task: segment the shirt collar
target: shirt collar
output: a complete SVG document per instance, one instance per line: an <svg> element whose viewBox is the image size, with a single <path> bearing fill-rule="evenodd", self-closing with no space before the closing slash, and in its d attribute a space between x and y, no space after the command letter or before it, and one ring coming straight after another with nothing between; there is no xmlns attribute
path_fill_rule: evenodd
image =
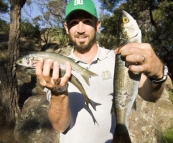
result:
<svg viewBox="0 0 173 143"><path fill-rule="evenodd" d="M102 48L97 44L98 48L98 51L95 57L92 62L93 63L97 62L99 59L101 61L102 60L106 58L107 58L107 53L104 53L106 52L102 49L104 48ZM74 55L74 49L72 49L70 54L69 57L73 59L74 61L75 59L75 62L79 63L80 62L84 63L86 62L82 61L79 59Z"/></svg>

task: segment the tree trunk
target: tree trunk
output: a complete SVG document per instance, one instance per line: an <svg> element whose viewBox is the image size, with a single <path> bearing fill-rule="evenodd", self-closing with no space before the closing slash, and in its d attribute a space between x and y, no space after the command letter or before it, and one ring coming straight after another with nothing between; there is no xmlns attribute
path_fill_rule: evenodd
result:
<svg viewBox="0 0 173 143"><path fill-rule="evenodd" d="M18 84L17 85L16 71L15 62L17 59L19 55L20 27L21 9L26 1L27 0L10 0L10 17L11 19L9 37L8 46L8 50L6 58L6 61L4 65L2 74L3 78L1 82L2 82L2 93L3 97L2 100L3 112L5 116L6 120L8 124L13 125L15 124L16 118L20 112L20 109L18 103L18 92L17 88Z"/></svg>

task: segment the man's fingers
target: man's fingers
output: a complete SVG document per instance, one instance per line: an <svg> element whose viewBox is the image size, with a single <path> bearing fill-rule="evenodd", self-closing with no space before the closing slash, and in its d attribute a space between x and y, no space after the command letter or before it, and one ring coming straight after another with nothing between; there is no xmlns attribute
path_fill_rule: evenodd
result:
<svg viewBox="0 0 173 143"><path fill-rule="evenodd" d="M148 53L153 51L150 44L146 43L130 43L125 45L119 49L118 53L121 53L122 56L125 56L133 54L142 54L140 55L145 54L149 54L150 56L150 53Z"/></svg>
<svg viewBox="0 0 173 143"><path fill-rule="evenodd" d="M61 79L62 84L65 84L61 86L63 86L68 82L70 77L71 77L71 73L72 69L71 64L68 62L66 62L66 73L65 74Z"/></svg>
<svg viewBox="0 0 173 143"><path fill-rule="evenodd" d="M41 59L40 57L39 62L34 63L36 64L36 73L35 71L38 81L39 79L40 84L44 86L45 84L45 82L43 81L45 81L42 74L43 66L44 62L42 58Z"/></svg>
<svg viewBox="0 0 173 143"><path fill-rule="evenodd" d="M126 56L126 61L131 63L135 63L142 64L145 62L145 57L143 55L137 54L132 55Z"/></svg>
<svg viewBox="0 0 173 143"><path fill-rule="evenodd" d="M36 64L36 74L39 81L42 86L51 87L49 88L57 86L62 86L66 85L69 80L69 79L71 75L71 69L72 69L70 64L68 61L66 64L66 71L65 75L61 77L60 72L60 66L58 62L52 62L54 61L50 59L45 62L44 63L43 59L38 59L41 61L37 63Z"/></svg>
<svg viewBox="0 0 173 143"><path fill-rule="evenodd" d="M41 58L40 57L39 62L34 63L36 64L36 75L40 76L42 74L43 64L43 59Z"/></svg>
<svg viewBox="0 0 173 143"><path fill-rule="evenodd" d="M53 67L53 60L50 59L48 60L44 63L43 70L43 77L44 79L47 83L51 83L50 72Z"/></svg>
<svg viewBox="0 0 173 143"><path fill-rule="evenodd" d="M60 69L60 66L58 62L54 62L53 65L53 69L52 78L54 82L59 83L60 81L57 82L58 79L60 75L59 73Z"/></svg>
<svg viewBox="0 0 173 143"><path fill-rule="evenodd" d="M141 65L130 65L129 68L130 71L134 73L141 73L145 71L145 66Z"/></svg>

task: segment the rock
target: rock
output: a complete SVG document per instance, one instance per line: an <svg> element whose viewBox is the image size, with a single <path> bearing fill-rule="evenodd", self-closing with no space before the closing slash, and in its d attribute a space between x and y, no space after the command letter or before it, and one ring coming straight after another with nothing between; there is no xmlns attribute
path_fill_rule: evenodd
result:
<svg viewBox="0 0 173 143"><path fill-rule="evenodd" d="M42 95L35 95L37 96L32 96L28 98L25 102L21 113L18 118L16 122L16 125L14 131L15 136L16 140L20 143L58 143L59 141L59 133L55 130L53 128L49 120L47 115L47 111L49 107L49 104L46 98L46 96Z"/></svg>
<svg viewBox="0 0 173 143"><path fill-rule="evenodd" d="M170 128L173 128L173 104L170 100L170 96L173 96L173 95L170 95L168 90L165 88L164 92L163 92L161 97L158 101L154 103L145 101L139 96L137 96L136 101L136 110L131 109L133 110L132 111L129 117L129 129L131 138L133 142L134 143L161 143L162 141L162 132L165 131ZM172 87L172 83L170 79L168 79L166 85L164 86L168 86L168 84L171 89Z"/></svg>

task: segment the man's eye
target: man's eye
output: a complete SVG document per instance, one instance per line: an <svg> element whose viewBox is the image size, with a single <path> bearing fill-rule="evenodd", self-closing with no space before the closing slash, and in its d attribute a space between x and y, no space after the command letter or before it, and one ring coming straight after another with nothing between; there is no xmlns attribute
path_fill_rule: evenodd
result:
<svg viewBox="0 0 173 143"><path fill-rule="evenodd" d="M91 24L91 21L89 20L85 20L84 23L87 24Z"/></svg>
<svg viewBox="0 0 173 143"><path fill-rule="evenodd" d="M73 26L78 24L78 22L76 21L72 21L74 22L70 22L70 26Z"/></svg>

